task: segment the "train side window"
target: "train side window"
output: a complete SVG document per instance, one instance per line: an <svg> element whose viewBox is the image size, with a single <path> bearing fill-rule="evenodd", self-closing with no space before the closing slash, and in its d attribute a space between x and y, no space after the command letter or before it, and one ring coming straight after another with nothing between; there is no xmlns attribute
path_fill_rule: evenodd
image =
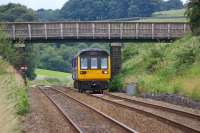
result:
<svg viewBox="0 0 200 133"><path fill-rule="evenodd" d="M108 59L106 58L101 58L101 69L108 69Z"/></svg>
<svg viewBox="0 0 200 133"><path fill-rule="evenodd" d="M74 59L76 58L72 59L72 67L75 68L76 66L76 59Z"/></svg>
<svg viewBox="0 0 200 133"><path fill-rule="evenodd" d="M91 69L97 69L98 68L98 64L97 60L98 62L97 58L92 57L91 60Z"/></svg>
<svg viewBox="0 0 200 133"><path fill-rule="evenodd" d="M86 58L81 58L81 69L88 69L88 59Z"/></svg>

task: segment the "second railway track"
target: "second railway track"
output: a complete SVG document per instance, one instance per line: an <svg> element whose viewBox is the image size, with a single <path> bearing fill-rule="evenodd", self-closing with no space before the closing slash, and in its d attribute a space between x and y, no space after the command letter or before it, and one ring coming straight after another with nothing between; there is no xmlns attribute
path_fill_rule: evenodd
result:
<svg viewBox="0 0 200 133"><path fill-rule="evenodd" d="M62 111L65 116L69 120L76 130L77 132L84 133L92 133L96 132L101 133L118 133L116 132L125 133L132 132L136 133L136 131L119 122L103 113L88 105L74 98L59 90L53 88L47 87L49 88L44 87L40 87L41 91L56 105L58 109L62 110Z"/></svg>
<svg viewBox="0 0 200 133"><path fill-rule="evenodd" d="M190 112L174 108L156 104L151 103L138 100L135 98L136 99L127 98L115 95L108 93L104 93L106 94L102 97L99 98L109 101L112 101L119 104L139 110L153 115L164 120L168 121L168 123L183 129L187 132L200 132L200 114L195 114L194 112Z"/></svg>
<svg viewBox="0 0 200 133"><path fill-rule="evenodd" d="M131 110L134 110L140 113L147 114L147 115L155 118L158 119L163 122L178 128L182 130L184 132L200 132L200 127L199 114L192 113L185 111L173 108L174 109L166 107L153 104L136 101L129 99L113 95L106 93L106 95L100 96L102 97L92 95L88 95L93 97L104 101L109 103L113 104L122 108L127 108Z"/></svg>

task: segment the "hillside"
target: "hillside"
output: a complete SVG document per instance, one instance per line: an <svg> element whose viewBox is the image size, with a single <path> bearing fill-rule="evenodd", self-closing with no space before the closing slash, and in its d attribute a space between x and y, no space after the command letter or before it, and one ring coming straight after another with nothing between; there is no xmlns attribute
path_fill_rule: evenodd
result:
<svg viewBox="0 0 200 133"><path fill-rule="evenodd" d="M1 59L0 60L0 112L1 116L0 121L0 132L7 133L20 133L21 131L19 123L21 122L19 120L20 116L18 115L21 115L28 111L28 105L26 89L25 89L23 81L21 78L11 66L7 63Z"/></svg>
<svg viewBox="0 0 200 133"><path fill-rule="evenodd" d="M164 11L156 12L152 14L152 17L161 17L159 16L163 17L163 16L167 17L171 17L175 16L175 17L179 16L180 17L184 17L185 9L180 9L176 10L172 10Z"/></svg>
<svg viewBox="0 0 200 133"><path fill-rule="evenodd" d="M143 20L139 20L139 22L188 22L187 18L186 20L184 13L185 15L185 9L178 9L176 10L172 10L164 11L154 12L151 17L142 19Z"/></svg>
<svg viewBox="0 0 200 133"><path fill-rule="evenodd" d="M123 65L122 70L118 77L114 80L123 81L125 86L131 83L138 83L139 92L140 94L145 93L161 94L162 93L176 94L186 96L188 96L194 100L200 100L200 41L200 37L193 37L189 35L186 37L171 44L153 43L139 43L135 44L131 43L126 45L123 50Z"/></svg>

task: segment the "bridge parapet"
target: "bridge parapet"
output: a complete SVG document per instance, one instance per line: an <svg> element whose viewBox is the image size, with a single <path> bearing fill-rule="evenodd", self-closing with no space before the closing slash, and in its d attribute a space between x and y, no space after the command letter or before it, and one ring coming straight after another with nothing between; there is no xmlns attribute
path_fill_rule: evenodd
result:
<svg viewBox="0 0 200 133"><path fill-rule="evenodd" d="M30 23L3 23L3 31L7 32L10 39L15 40L23 40L27 41L36 40L72 40L76 41L81 40L108 40L106 41L113 40L126 40L149 39L167 39L167 40L179 38L183 36L190 31L189 23L158 23L136 22L111 22L107 21L105 22L99 21L101 22L95 21L97 22L58 22L38 23L40 22Z"/></svg>

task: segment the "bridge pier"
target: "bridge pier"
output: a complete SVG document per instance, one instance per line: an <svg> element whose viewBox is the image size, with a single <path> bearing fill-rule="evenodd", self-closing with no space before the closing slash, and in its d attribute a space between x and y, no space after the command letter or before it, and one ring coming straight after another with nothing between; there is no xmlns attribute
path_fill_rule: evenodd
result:
<svg viewBox="0 0 200 133"><path fill-rule="evenodd" d="M111 43L110 46L111 63L111 70L112 78L120 72L121 68L121 62L122 64L121 57L121 51L122 43Z"/></svg>

